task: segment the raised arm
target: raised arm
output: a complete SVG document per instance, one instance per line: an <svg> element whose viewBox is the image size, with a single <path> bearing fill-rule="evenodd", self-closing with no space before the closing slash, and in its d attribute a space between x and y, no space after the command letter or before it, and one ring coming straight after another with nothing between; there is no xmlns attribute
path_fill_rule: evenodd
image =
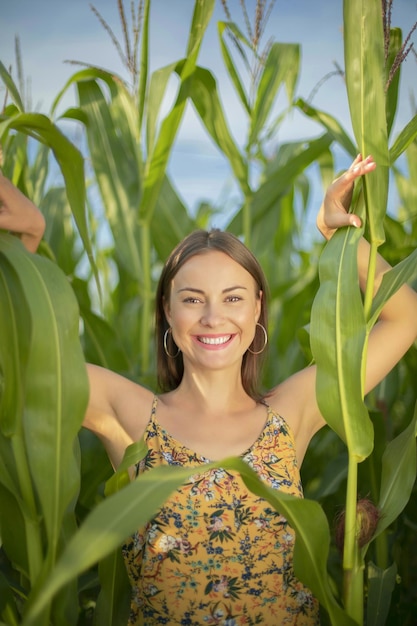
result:
<svg viewBox="0 0 417 626"><path fill-rule="evenodd" d="M140 438L149 419L153 396L152 392L113 372L97 366L87 364L90 387L89 402L83 425L97 434L103 443L114 467L118 466L127 445ZM39 209L4 176L0 172L0 229L8 231L20 237L21 241L30 252L35 253L43 236L45 228L45 220Z"/></svg>
<svg viewBox="0 0 417 626"><path fill-rule="evenodd" d="M370 333L368 348L365 386L364 390L366 394L379 383L397 363L414 342L417 336L417 293L407 285L403 285L389 300L382 310L378 322ZM359 154L350 168L330 186L325 196L317 218L317 225L320 231L329 240L337 228L347 225L360 226L361 222L360 217L347 211L351 200L353 182L357 177L368 173L375 169L376 165L371 155L364 160ZM358 244L358 270L361 289L365 291L367 279L370 246L363 237ZM374 293L378 290L384 274L390 269L390 265L378 254L376 266Z"/></svg>
<svg viewBox="0 0 417 626"><path fill-rule="evenodd" d="M0 229L8 231L19 236L28 251L32 252L36 252L45 230L45 220L39 209L7 179L4 175L0 173Z"/></svg>
<svg viewBox="0 0 417 626"><path fill-rule="evenodd" d="M382 310L378 321L371 331L368 343L365 387L365 395L380 382L398 362L417 338L417 293L405 284L391 297ZM295 435L298 459L300 464L310 440L314 433L325 424L316 402L316 366L310 366L295 374L279 385L270 395L270 402L289 422ZM330 239L338 228L346 226L362 226L359 216L349 212L354 182L358 177L369 174L375 169L376 165L372 157L363 158L359 154L351 167L331 184L327 190L317 218L317 226L326 239ZM358 245L358 271L361 288L365 291L367 279L370 246L363 237ZM378 254L376 267L375 288L376 293L384 274L391 266Z"/></svg>

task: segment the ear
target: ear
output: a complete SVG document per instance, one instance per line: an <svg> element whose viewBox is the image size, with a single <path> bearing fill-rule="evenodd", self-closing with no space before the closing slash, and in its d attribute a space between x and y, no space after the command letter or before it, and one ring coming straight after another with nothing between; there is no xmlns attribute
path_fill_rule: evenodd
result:
<svg viewBox="0 0 417 626"><path fill-rule="evenodd" d="M255 310L255 321L258 322L259 320L262 308L263 293L262 290L259 290L256 301Z"/></svg>
<svg viewBox="0 0 417 626"><path fill-rule="evenodd" d="M170 308L169 300L166 299L164 295L163 300L163 307L166 319L169 324L171 319Z"/></svg>

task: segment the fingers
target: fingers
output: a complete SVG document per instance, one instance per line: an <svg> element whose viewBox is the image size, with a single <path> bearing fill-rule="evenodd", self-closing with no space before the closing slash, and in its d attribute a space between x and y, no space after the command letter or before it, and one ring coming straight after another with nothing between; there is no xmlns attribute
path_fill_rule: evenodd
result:
<svg viewBox="0 0 417 626"><path fill-rule="evenodd" d="M328 189L328 194L330 197L339 198L345 206L345 209L350 204L351 196L353 189L353 184L356 179L371 172L376 168L376 164L372 156L370 155L365 159L359 154L352 163L350 167L344 173L334 180L332 185Z"/></svg>
<svg viewBox="0 0 417 626"><path fill-rule="evenodd" d="M359 154L352 163L349 169L345 173L344 178L349 182L353 182L355 179L372 171L376 168L376 164L371 154L364 159L363 160L361 155Z"/></svg>
<svg viewBox="0 0 417 626"><path fill-rule="evenodd" d="M362 222L359 216L350 212L354 182L358 178L367 174L376 168L376 163L371 155L363 159L361 154L358 154L347 171L343 174L334 180L327 190L321 207L317 217L317 226L321 232L328 240L339 227L352 226L358 228L362 227Z"/></svg>
<svg viewBox="0 0 417 626"><path fill-rule="evenodd" d="M348 214L349 222L348 226L349 225L350 225L356 228L360 228L362 224L362 219L361 221L360 217L355 214Z"/></svg>
<svg viewBox="0 0 417 626"><path fill-rule="evenodd" d="M372 156L370 155L365 159L359 154L352 163L349 169L346 170L342 175L335 179L328 189L326 195L330 199L337 204L340 203L346 211L348 211L351 203L353 190L353 185L356 179L371 172L376 168L376 164Z"/></svg>
<svg viewBox="0 0 417 626"><path fill-rule="evenodd" d="M326 223L327 227L334 230L341 227L346 226L352 226L356 228L360 227L362 223L360 218L355 214L350 213L346 213L343 209L330 214L326 215Z"/></svg>
<svg viewBox="0 0 417 626"><path fill-rule="evenodd" d="M44 217L37 207L8 179L0 173L0 229L8 231L18 235L27 249L31 252L35 252L43 236L45 229L45 221Z"/></svg>

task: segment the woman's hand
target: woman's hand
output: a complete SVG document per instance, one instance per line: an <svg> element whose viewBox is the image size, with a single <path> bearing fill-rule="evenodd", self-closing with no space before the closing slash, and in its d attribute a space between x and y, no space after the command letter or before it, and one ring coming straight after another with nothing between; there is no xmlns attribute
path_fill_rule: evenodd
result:
<svg viewBox="0 0 417 626"><path fill-rule="evenodd" d="M376 169L376 164L371 155L365 159L359 154L353 162L350 168L342 175L333 181L333 183L328 187L317 217L317 227L325 238L329 240L337 229L344 226L350 226L361 227L361 219L357 215L348 212L352 198L353 190L353 184L355 179Z"/></svg>
<svg viewBox="0 0 417 626"><path fill-rule="evenodd" d="M0 229L6 230L18 235L29 252L36 252L45 230L45 220L42 214L37 207L8 180L4 175L0 173Z"/></svg>

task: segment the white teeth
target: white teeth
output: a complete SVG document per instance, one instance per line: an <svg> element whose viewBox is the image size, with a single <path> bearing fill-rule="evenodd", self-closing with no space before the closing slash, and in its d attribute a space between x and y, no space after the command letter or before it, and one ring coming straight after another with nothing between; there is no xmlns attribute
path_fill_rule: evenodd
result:
<svg viewBox="0 0 417 626"><path fill-rule="evenodd" d="M227 336L212 338L199 336L199 341L205 344L212 345L220 345L225 343L230 340L231 336L232 335L227 335Z"/></svg>

